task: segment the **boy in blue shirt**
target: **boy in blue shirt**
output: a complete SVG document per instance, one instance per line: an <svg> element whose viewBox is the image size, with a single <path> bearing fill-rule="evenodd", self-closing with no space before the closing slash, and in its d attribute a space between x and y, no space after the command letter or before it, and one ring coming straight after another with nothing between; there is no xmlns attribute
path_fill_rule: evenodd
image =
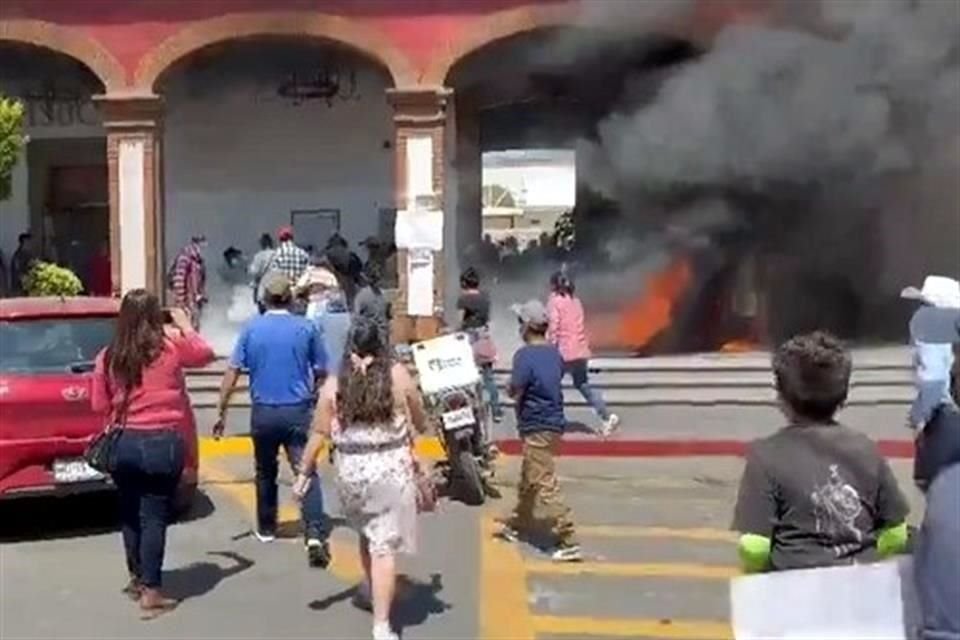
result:
<svg viewBox="0 0 960 640"><path fill-rule="evenodd" d="M514 308L520 322L520 331L525 345L514 354L509 394L515 400L518 430L523 443L523 456L516 508L497 536L512 543L533 528L537 508L540 518L549 521L558 545L551 556L557 562L573 562L582 560L580 547L576 540L574 523L559 488L555 471L554 454L566 425L563 403L562 382L564 367L560 352L547 341L548 316L546 309L537 299Z"/></svg>

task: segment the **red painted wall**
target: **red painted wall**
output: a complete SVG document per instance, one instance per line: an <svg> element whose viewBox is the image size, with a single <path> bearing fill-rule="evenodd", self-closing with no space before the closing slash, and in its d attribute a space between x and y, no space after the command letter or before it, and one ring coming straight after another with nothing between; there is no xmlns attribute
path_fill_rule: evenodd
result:
<svg viewBox="0 0 960 640"><path fill-rule="evenodd" d="M437 51L445 47L446 43L463 35L477 19L496 11L532 4L557 2L559 0L1 0L0 18L21 18L43 20L79 29L99 41L131 73L145 53L191 22L232 13L277 11L318 11L360 19L382 31L385 37L406 54L417 68L424 69Z"/></svg>
<svg viewBox="0 0 960 640"><path fill-rule="evenodd" d="M44 21L75 29L97 41L108 50L126 71L129 82L140 61L163 41L192 23L229 14L260 12L319 12L351 18L382 34L384 41L403 53L414 69L422 73L430 68L432 61L445 58L458 48L452 45L484 31L485 19L501 11L557 4L572 0L0 0L0 19L30 19ZM701 34L710 34L729 22L769 17L768 11L783 0L699 0L689 18L690 29ZM608 0L612 2L640 2L644 0Z"/></svg>

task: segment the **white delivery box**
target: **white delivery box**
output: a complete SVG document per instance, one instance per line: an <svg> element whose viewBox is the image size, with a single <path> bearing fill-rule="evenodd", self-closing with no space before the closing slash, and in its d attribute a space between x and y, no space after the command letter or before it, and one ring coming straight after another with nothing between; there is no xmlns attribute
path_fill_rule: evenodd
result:
<svg viewBox="0 0 960 640"><path fill-rule="evenodd" d="M448 389L473 387L480 382L480 373L475 362L472 346L468 335L463 333L455 333L417 343L413 347L414 362L419 376L420 388L424 394L436 394Z"/></svg>

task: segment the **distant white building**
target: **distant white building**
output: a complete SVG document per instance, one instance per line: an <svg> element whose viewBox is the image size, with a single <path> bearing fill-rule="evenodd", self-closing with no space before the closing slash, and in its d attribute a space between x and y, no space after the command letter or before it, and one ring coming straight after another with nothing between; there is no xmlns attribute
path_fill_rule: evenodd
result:
<svg viewBox="0 0 960 640"><path fill-rule="evenodd" d="M483 154L483 232L497 241L510 237L516 237L522 244L537 239L544 233L552 233L558 218L575 205L576 181L575 155L573 150L536 149L489 152Z"/></svg>

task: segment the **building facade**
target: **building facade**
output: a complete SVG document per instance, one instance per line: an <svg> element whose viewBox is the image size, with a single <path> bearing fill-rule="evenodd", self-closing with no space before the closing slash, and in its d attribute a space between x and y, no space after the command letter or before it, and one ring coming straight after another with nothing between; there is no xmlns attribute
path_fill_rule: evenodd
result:
<svg viewBox="0 0 960 640"><path fill-rule="evenodd" d="M503 101L518 83L503 81L505 62L517 79L523 77L522 62L509 59L517 40L541 32L581 25L589 18L589 2L552 0L137 0L6 0L0 4L0 93L19 97L27 104L28 149L14 176L14 197L0 205L0 245L8 257L20 232L29 229L61 257L108 240L115 294L140 286L163 292L166 264L192 235L205 234L215 255L230 245L252 252L258 235L289 223L320 241L335 230L355 244L369 236L392 237L395 211L413 210L420 200L443 210L443 246L434 247L434 313L407 314L407 251L399 251L398 330L403 338L433 334L455 289L458 249L481 235L480 153L500 143L482 132L484 104ZM704 41L727 21L746 13L761 15L773 0L700 0L650 22L650 30Z"/></svg>

